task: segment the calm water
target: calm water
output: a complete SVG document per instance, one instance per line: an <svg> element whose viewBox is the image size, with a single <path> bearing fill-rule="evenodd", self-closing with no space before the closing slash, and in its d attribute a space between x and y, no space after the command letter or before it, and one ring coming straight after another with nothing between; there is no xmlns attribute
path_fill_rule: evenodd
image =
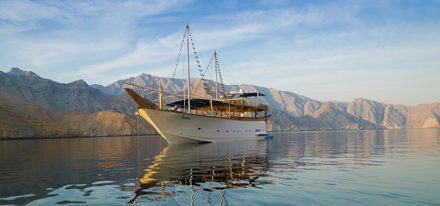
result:
<svg viewBox="0 0 440 206"><path fill-rule="evenodd" d="M295 133L275 133L273 140L257 141L244 141L216 144L169 146L159 136L32 140L0 141L0 204L27 204L31 205L80 204L125 205L130 204L153 205L329 205L440 205L440 129L415 129L409 130L353 131Z"/></svg>

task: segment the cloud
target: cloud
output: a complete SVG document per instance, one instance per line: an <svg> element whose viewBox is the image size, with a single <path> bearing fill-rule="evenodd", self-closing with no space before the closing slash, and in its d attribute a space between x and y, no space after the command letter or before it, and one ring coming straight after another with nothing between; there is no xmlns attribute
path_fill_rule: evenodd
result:
<svg viewBox="0 0 440 206"><path fill-rule="evenodd" d="M2 66L8 65L13 66L25 66L37 72L52 69L67 70L63 73L73 74L70 69L97 64L96 61L105 61L110 58L123 59L120 55L126 54L134 47L143 50L142 42L138 43L138 33L140 27L136 24L144 18L172 11L192 1L161 0L155 1L44 1L0 1L0 39L0 49L5 52L0 59ZM136 52L124 58L134 59L139 52ZM144 30L149 28L141 28Z"/></svg>
<svg viewBox="0 0 440 206"><path fill-rule="evenodd" d="M36 21L43 19L55 19L59 21L87 17L95 17L96 19L111 20L122 18L121 20L134 20L140 17L149 16L163 12L172 8L178 5L184 5L192 1L162 0L143 1L139 0L123 1L59 1L33 1L25 0L21 1L7 0L0 1L0 19L13 22Z"/></svg>
<svg viewBox="0 0 440 206"><path fill-rule="evenodd" d="M80 66L83 74L89 75L118 68L146 65L175 58L175 48L180 40L181 31L162 37L146 40L138 37L136 33L139 29L136 24L145 16L155 15L187 2L167 1L88 1L60 2L42 1L37 3L30 1L2 1L2 8L13 8L2 14L0 18L9 22L15 22L4 29L8 35L3 35L9 44L0 45L11 51L11 56L20 56L28 58L28 64L37 67L53 67L78 60L88 64ZM229 26L221 23L225 18L212 16L206 18L218 18L214 27L201 23L195 23L193 35L198 44L198 49L211 52L212 48L219 48L260 38L269 32L301 23L306 24L322 21L322 16L313 9L301 12L291 8L283 9L262 10L238 12L225 20L233 23ZM40 25L42 20L56 22L59 26L35 35L22 34L27 30L44 30L44 24ZM103 60L97 62L83 60L94 58ZM112 60L99 57L103 56L113 56ZM21 36L20 40L16 42L16 35Z"/></svg>
<svg viewBox="0 0 440 206"><path fill-rule="evenodd" d="M88 65L80 69L80 72L85 75L95 75L107 71L123 68L130 68L152 64L169 60L172 55L173 59L177 52L176 48L179 43L181 37L179 33L174 33L170 35L153 41L142 40L137 43L134 48L131 49L124 54L119 56L112 60L107 60L96 64Z"/></svg>
<svg viewBox="0 0 440 206"><path fill-rule="evenodd" d="M183 31L178 31L166 36L150 41L141 41L130 51L123 55L113 60L102 62L97 64L89 65L81 69L81 72L85 75L92 75L119 68L126 68L149 65L174 59L177 53L176 49L180 43ZM220 28L216 27L212 28L202 25L195 25L192 33L193 39L196 40L197 49L206 52L206 51L211 52L213 48L220 48L239 42L246 41L258 38L263 34L271 29L266 21L267 25L263 24L258 24L251 22L238 23L232 27L224 28L226 27ZM260 16L262 19L267 13L262 14L259 12L245 12L245 14L240 13L233 19L245 19ZM282 17L274 17L278 19Z"/></svg>
<svg viewBox="0 0 440 206"><path fill-rule="evenodd" d="M5 20L16 23L17 22L37 21L43 19L51 19L64 13L61 10L55 7L38 3L32 1L26 0L20 1L8 0L0 1L0 19Z"/></svg>

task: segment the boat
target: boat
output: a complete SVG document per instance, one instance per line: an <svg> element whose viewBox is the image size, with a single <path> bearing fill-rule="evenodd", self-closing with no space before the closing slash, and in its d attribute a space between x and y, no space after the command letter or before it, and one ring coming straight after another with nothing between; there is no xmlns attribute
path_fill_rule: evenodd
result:
<svg viewBox="0 0 440 206"><path fill-rule="evenodd" d="M184 95L180 95L162 90L162 85L157 86L141 86L128 82L124 82L124 90L132 99L136 104L138 108L137 113L154 127L157 132L170 144L220 142L225 141L263 138L268 135L266 129L267 121L270 116L267 112L268 106L259 102L250 100L251 96L258 98L265 95L258 92L254 92L246 93L241 90L237 91L225 92L221 74L218 68L217 54L215 50L213 55L215 74L215 96L205 97L201 97L191 93L190 83L189 42L191 36L188 24L187 24L180 51L182 51L183 42L186 38L187 68L186 90ZM145 98L135 91L138 89L150 90L158 93L158 102L156 105L151 99ZM162 97L166 95L180 98L172 102L164 103ZM219 89L218 80L220 76L221 90ZM201 78L206 84L206 79ZM199 69L202 73L201 67L199 64Z"/></svg>

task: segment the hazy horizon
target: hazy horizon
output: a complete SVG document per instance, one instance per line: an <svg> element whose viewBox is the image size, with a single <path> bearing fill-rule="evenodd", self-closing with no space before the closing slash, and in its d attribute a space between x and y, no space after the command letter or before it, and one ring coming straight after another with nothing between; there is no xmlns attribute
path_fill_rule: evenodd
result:
<svg viewBox="0 0 440 206"><path fill-rule="evenodd" d="M89 84L100 84L105 86L115 81L136 76L143 73L164 77L172 77L186 22L188 21L202 61L206 67L214 48L219 54L226 84L250 84L292 92L321 101L351 101L356 98L364 98L391 104L415 105L440 101L440 35L440 2L430 1L318 1L309 2L283 1L222 1L218 2L192 1L73 1L62 2L41 1L0 1L0 52L0 70L7 72L12 66L27 71L32 71L45 78L64 83L83 79ZM199 77L196 65L192 65L192 77Z"/></svg>

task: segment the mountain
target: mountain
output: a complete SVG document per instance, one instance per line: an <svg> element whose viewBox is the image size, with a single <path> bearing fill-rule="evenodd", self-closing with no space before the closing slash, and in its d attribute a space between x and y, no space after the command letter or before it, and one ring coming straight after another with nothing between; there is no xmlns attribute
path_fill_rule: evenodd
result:
<svg viewBox="0 0 440 206"><path fill-rule="evenodd" d="M333 103L325 103L316 111L310 115L306 115L298 117L293 116L283 111L278 110L274 108L270 109L272 116L268 122L268 130L275 131L304 131L308 130L321 131L327 130L350 129L377 129L382 128L374 124L360 118L358 118L348 113L342 108Z"/></svg>
<svg viewBox="0 0 440 206"><path fill-rule="evenodd" d="M73 112L66 112L50 110L34 104L27 104L14 100L10 100L4 97L0 97L0 137L16 138L19 137L67 137L90 136L113 136L143 134L155 134L154 130L146 121L139 119L137 121L135 116L113 111L102 111L95 113Z"/></svg>
<svg viewBox="0 0 440 206"><path fill-rule="evenodd" d="M317 119L327 123L330 127L329 129L376 129L381 128L372 123L367 121L361 118L356 117L350 114L340 107L335 104L330 102L331 103L326 103L321 106L316 112L314 112L311 116Z"/></svg>
<svg viewBox="0 0 440 206"><path fill-rule="evenodd" d="M319 130L328 130L332 128L327 123L307 115L299 117L295 117L285 112L274 108L270 108L271 116L268 121L268 131L296 131Z"/></svg>
<svg viewBox="0 0 440 206"><path fill-rule="evenodd" d="M135 118L132 114L136 111L136 106L123 91L123 81L143 86L156 86L160 83L164 91L169 92L184 91L187 80L158 77L147 74L143 74L126 79L117 81L107 86L103 86L95 84L89 85L84 80L79 80L66 84L56 82L39 76L33 72L12 68L8 73L0 72L0 134L16 136L89 136L116 135L128 135L133 134L133 126ZM347 129L387 129L440 127L440 103L434 103L411 106L387 104L361 98L356 99L351 102L322 102L291 92L251 85L224 85L225 91L236 91L241 89L246 92L259 92L267 95L263 97L254 98L255 101L269 104L271 116L268 122L268 131L326 130ZM209 97L215 97L215 82L208 80L203 83L201 79L193 78L191 84L193 89L192 93L198 96ZM140 90L141 95L157 102L158 98L157 92L145 90ZM145 129L144 134L154 132L152 128L142 119ZM171 101L174 97L164 97L165 101ZM183 93L173 93L179 95Z"/></svg>
<svg viewBox="0 0 440 206"><path fill-rule="evenodd" d="M382 103L361 98L356 99L351 102L343 102L339 101L327 102L321 102L292 92L243 84L241 85L224 85L226 91L237 91L241 89L247 92L259 92L267 95L265 97L256 99L256 101L269 104L271 108L272 116L269 121L269 127L275 131L312 130L349 129L375 129L382 128L389 129L438 127L439 121L438 103L414 106L395 105ZM122 86L124 81L144 86L162 84L164 90L184 91L186 80L182 79L174 79L154 76L147 74L142 74L135 77L117 81L107 86L92 85L106 94L119 95L123 93ZM207 79L208 85L206 92L201 86L200 79L194 78L191 82L192 87L197 87L192 92L198 95L211 97L214 96L214 88L215 83ZM149 98L155 100L158 96L153 96L145 95Z"/></svg>
<svg viewBox="0 0 440 206"><path fill-rule="evenodd" d="M75 131L72 131L67 128L47 120L35 119L30 118L29 116L23 113L14 111L0 106L0 139L8 137L14 138L19 137L33 137L37 136L42 137L50 136L52 137L69 136L73 137L75 136L79 136L82 134Z"/></svg>
<svg viewBox="0 0 440 206"><path fill-rule="evenodd" d="M136 110L136 106L126 94L116 96L105 94L99 90L91 87L83 80L79 80L66 84L59 83L48 79L43 78L32 72L28 71L23 71L17 68L12 68L8 73L0 72L0 137L42 137L81 136L102 136L131 135L136 134L136 118L133 114ZM156 132L143 120L139 120L141 134L152 134Z"/></svg>
<svg viewBox="0 0 440 206"><path fill-rule="evenodd" d="M104 110L112 110L127 113L133 113L137 110L127 95L114 96L105 94L99 90L88 86L86 82L82 80L79 80L66 84L59 83L48 79L42 78L32 72L27 72L20 70L17 68L13 68L7 73L0 71L0 96L2 96L12 100L18 100L28 104L36 104L46 108L59 111L76 112L86 112L90 113L97 112Z"/></svg>
<svg viewBox="0 0 440 206"><path fill-rule="evenodd" d="M419 128L440 127L440 103L425 104L414 106L410 106L386 104L361 98L357 98L347 106L347 112L355 116L389 129L406 128Z"/></svg>
<svg viewBox="0 0 440 206"><path fill-rule="evenodd" d="M440 103L432 103L430 104L425 104L414 106L408 107L408 111L407 118L405 126L407 128L423 128L440 127Z"/></svg>

